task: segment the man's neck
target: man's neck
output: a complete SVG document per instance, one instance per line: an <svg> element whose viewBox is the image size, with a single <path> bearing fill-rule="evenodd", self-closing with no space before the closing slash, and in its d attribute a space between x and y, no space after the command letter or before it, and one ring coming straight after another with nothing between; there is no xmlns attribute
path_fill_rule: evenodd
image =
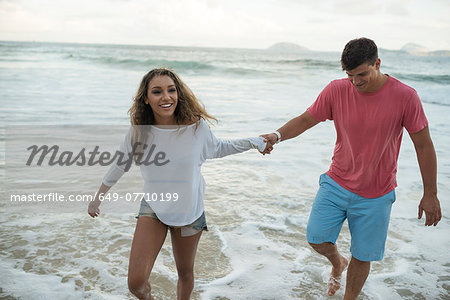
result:
<svg viewBox="0 0 450 300"><path fill-rule="evenodd" d="M387 81L389 76L380 72L378 77L376 89L374 92L376 92L380 90L384 85Z"/></svg>

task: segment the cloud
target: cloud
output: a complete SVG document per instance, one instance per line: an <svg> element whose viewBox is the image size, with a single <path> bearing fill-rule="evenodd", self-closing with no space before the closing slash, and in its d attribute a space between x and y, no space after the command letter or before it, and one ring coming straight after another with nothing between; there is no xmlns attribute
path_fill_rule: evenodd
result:
<svg viewBox="0 0 450 300"><path fill-rule="evenodd" d="M339 1L335 1L332 7L332 11L336 13L343 14L347 15L350 18L355 15L372 15L378 13L382 6L381 1L367 0L363 2L359 0L343 0Z"/></svg>
<svg viewBox="0 0 450 300"><path fill-rule="evenodd" d="M432 0L425 2L418 0L365 0L330 0L316 1L294 0L261 0L257 1L227 0L167 0L163 1L149 0L59 0L0 0L0 40L31 40L106 43L234 47L265 48L276 42L294 42L309 48L319 50L340 50L347 40L359 36L368 36L378 40L383 47L392 49L403 45L391 37L415 38L411 41L424 44L421 40L433 44L427 46L431 49L446 47L450 48L450 42L447 36L449 27L448 10L450 1Z"/></svg>
<svg viewBox="0 0 450 300"><path fill-rule="evenodd" d="M396 1L391 1L386 4L385 13L400 16L407 16L410 14L408 8L411 2L412 1L406 0L394 0Z"/></svg>

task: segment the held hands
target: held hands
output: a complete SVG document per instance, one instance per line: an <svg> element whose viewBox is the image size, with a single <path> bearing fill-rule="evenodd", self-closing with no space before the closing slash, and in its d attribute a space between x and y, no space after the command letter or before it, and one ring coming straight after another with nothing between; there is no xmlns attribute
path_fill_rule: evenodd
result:
<svg viewBox="0 0 450 300"><path fill-rule="evenodd" d="M430 225L436 226L441 219L442 215L439 201L436 194L429 195L425 194L424 195L421 200L418 209L418 219L422 219L423 212L425 212L426 218L425 226L432 226Z"/></svg>
<svg viewBox="0 0 450 300"><path fill-rule="evenodd" d="M277 142L278 138L278 137L275 133L272 133L268 134L264 134L260 136L263 137L265 142L267 143L266 147L264 151L259 153L264 155L266 154L270 154L273 149L273 145Z"/></svg>

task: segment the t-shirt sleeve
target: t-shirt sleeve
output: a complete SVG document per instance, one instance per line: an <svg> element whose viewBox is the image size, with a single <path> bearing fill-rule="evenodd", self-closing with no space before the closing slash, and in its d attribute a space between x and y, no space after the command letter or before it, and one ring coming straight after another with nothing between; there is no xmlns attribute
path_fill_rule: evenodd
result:
<svg viewBox="0 0 450 300"><path fill-rule="evenodd" d="M132 159L132 148L131 144L132 128L134 127L130 127L118 151L120 153L124 155L122 161L116 161L112 164L110 168L103 178L103 183L108 186L113 186L122 176L129 168L130 164L129 160Z"/></svg>
<svg viewBox="0 0 450 300"><path fill-rule="evenodd" d="M406 129L410 133L415 133L420 131L427 126L428 126L428 122L423 109L422 104L416 91L414 91L407 101L404 111L402 124Z"/></svg>
<svg viewBox="0 0 450 300"><path fill-rule="evenodd" d="M321 122L327 120L333 120L332 109L331 103L333 92L333 87L332 82L325 87L319 95L316 100L307 110L312 116L316 120Z"/></svg>

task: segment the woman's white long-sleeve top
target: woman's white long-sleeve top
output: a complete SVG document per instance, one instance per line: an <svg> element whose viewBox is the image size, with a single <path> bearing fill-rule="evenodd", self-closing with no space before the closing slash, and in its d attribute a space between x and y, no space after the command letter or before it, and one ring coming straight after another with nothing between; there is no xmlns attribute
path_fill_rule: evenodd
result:
<svg viewBox="0 0 450 300"><path fill-rule="evenodd" d="M201 172L201 167L206 159L218 158L246 151L253 148L263 152L266 145L262 137L258 137L229 140L222 140L215 137L205 120L201 119L197 127L195 123L187 126L177 126L173 128L162 128L155 126L148 126L146 142L147 147L144 149L140 166L141 173L144 180L143 194L152 209L163 223L172 226L183 226L193 223L204 212L204 200L205 182ZM108 186L113 186L126 171L126 164L120 164L114 163L103 178L103 183ZM131 157L133 152L132 139L133 126L129 130L119 150L126 157Z"/></svg>

